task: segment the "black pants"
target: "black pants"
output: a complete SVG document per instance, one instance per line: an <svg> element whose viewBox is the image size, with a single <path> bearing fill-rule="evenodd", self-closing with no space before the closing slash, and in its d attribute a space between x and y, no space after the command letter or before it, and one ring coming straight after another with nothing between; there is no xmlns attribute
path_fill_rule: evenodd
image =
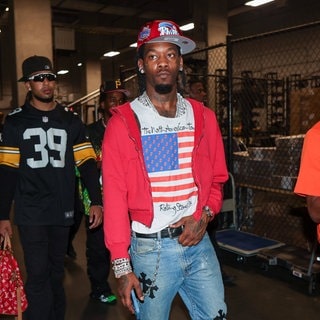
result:
<svg viewBox="0 0 320 320"><path fill-rule="evenodd" d="M87 271L88 275L91 285L91 289L93 294L99 295L103 293L111 293L111 289L108 282L108 278L110 271L110 253L105 244L104 239L103 224L94 229L89 229L89 219L86 215L86 226L87 236L86 245L87 267Z"/></svg>
<svg viewBox="0 0 320 320"><path fill-rule="evenodd" d="M71 228L69 239L69 244L70 246L81 224L82 217L85 216L86 233L87 237L86 242L87 271L91 286L91 291L93 294L98 296L107 293L111 293L111 289L108 280L110 269L110 251L105 247L104 237L103 224L94 229L89 229L89 217L85 215L83 205L77 193L76 192L75 201L75 224ZM78 191L77 187L75 191Z"/></svg>
<svg viewBox="0 0 320 320"><path fill-rule="evenodd" d="M20 239L24 253L24 259L26 268L27 276L26 284L25 288L28 301L28 307L25 313L25 319L30 320L63 320L65 315L66 305L66 299L63 285L64 271L64 262L65 254L68 242L69 231L69 227L57 226L19 226Z"/></svg>
<svg viewBox="0 0 320 320"><path fill-rule="evenodd" d="M67 251L68 253L70 248L70 247L74 245L72 243L79 229L82 222L82 219L84 215L84 210L83 205L80 199L79 194L79 190L78 185L76 185L75 192L74 212L74 223L71 227L70 229L69 240Z"/></svg>

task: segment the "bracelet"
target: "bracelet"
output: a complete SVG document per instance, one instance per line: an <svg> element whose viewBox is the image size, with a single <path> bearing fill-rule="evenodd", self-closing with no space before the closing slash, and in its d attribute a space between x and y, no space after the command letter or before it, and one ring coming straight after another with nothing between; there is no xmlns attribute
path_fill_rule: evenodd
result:
<svg viewBox="0 0 320 320"><path fill-rule="evenodd" d="M115 278L119 278L124 275L128 274L132 272L132 268L130 262L128 258L120 258L112 261L112 268L114 272L115 276Z"/></svg>

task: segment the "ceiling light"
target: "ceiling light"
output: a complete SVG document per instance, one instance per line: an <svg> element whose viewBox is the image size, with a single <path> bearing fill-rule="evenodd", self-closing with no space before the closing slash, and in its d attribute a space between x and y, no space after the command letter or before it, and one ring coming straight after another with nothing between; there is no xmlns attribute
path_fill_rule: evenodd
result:
<svg viewBox="0 0 320 320"><path fill-rule="evenodd" d="M68 70L60 70L56 73L60 75L66 74L70 71Z"/></svg>
<svg viewBox="0 0 320 320"><path fill-rule="evenodd" d="M76 65L80 67L81 65L82 67L82 63L80 62Z"/></svg>
<svg viewBox="0 0 320 320"><path fill-rule="evenodd" d="M245 5L255 7L268 3L273 1L275 0L251 0L253 1L246 2Z"/></svg>
<svg viewBox="0 0 320 320"><path fill-rule="evenodd" d="M112 57L120 54L120 52L118 51L110 51L106 53L103 55L106 57Z"/></svg>
<svg viewBox="0 0 320 320"><path fill-rule="evenodd" d="M137 46L137 42L130 44L129 47L136 48Z"/></svg>
<svg viewBox="0 0 320 320"><path fill-rule="evenodd" d="M5 10L7 13L9 11L9 7L6 7Z"/></svg>
<svg viewBox="0 0 320 320"><path fill-rule="evenodd" d="M182 26L180 26L180 28L182 31L186 31L194 29L194 23L189 23L187 24L186 24Z"/></svg>

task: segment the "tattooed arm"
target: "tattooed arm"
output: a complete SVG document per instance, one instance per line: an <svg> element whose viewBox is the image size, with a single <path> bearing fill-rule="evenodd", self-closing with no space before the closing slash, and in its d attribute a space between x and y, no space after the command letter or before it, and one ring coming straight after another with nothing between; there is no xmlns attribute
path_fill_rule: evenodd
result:
<svg viewBox="0 0 320 320"><path fill-rule="evenodd" d="M192 246L197 244L201 241L206 231L208 223L212 220L208 216L205 211L202 211L202 215L200 219L201 220L196 220L192 215L181 219L176 223L169 226L175 228L180 226L184 226L183 232L182 233L179 237L179 243L184 246Z"/></svg>
<svg viewBox="0 0 320 320"><path fill-rule="evenodd" d="M117 279L117 285L119 297L123 305L127 308L128 308L131 313L134 314L134 310L133 303L131 297L131 289L135 290L136 294L140 301L143 301L143 294L142 289L141 289L139 280L133 272L130 273L125 275L124 275Z"/></svg>

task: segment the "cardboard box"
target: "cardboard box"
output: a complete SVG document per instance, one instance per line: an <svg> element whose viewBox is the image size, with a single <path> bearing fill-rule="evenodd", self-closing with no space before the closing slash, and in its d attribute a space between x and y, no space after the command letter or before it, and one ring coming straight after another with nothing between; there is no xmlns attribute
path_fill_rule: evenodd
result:
<svg viewBox="0 0 320 320"><path fill-rule="evenodd" d="M303 89L291 91L289 96L290 108L290 134L293 135L297 134L306 133L314 124L320 120L320 88L303 88Z"/></svg>

